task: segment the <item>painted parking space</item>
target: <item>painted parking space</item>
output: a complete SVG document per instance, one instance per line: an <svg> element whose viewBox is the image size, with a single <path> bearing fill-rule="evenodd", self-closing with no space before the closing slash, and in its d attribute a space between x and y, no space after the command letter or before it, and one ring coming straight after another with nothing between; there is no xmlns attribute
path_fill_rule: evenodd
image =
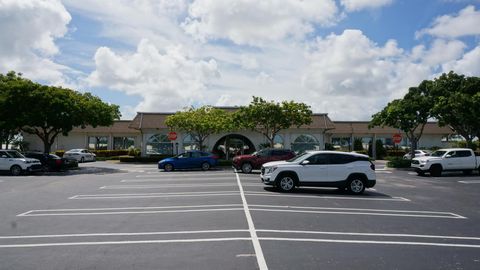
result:
<svg viewBox="0 0 480 270"><path fill-rule="evenodd" d="M72 259L78 251L92 257L88 250L116 249L124 255L142 249L143 260L153 264L159 249L169 253L171 257L162 257L162 265L173 265L180 268L212 269L220 267L224 269L284 269L319 268L318 260L326 259L338 265L335 269L348 269L340 255L346 250L355 248L374 250L377 258L381 256L386 260L395 260L393 249L401 253L405 250L415 249L439 257L443 252L461 249L462 258L473 258L469 250L479 250L480 241L473 228L469 231L462 229L479 219L469 213L440 205L426 205L415 192L404 193L406 188L399 186L419 180L405 178L395 172L384 174L376 187L361 196L354 196L327 189L303 188L291 193L280 193L260 183L258 174L236 174L228 170L214 172L186 171L172 173L135 171L115 177L104 175L88 176L95 179L69 178L72 184L81 186L81 192L64 194L56 203L44 204L48 207L23 207L14 217L23 229L21 234L0 234L0 255L12 263L17 262L14 250L22 250L38 261L45 250L67 252L63 255ZM336 250L330 257L325 257L323 252L297 255L287 251L289 247L301 251ZM199 267L186 255L186 250L206 263ZM121 259L112 254L107 254L104 260ZM380 262L373 258L367 268L371 268ZM428 183L418 184L420 189ZM449 226L461 230L460 234ZM204 254L204 248L211 251Z"/></svg>

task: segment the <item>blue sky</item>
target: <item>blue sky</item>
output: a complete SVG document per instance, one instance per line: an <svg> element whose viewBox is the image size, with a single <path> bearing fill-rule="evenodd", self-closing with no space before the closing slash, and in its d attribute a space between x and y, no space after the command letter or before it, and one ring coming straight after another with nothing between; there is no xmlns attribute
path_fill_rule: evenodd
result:
<svg viewBox="0 0 480 270"><path fill-rule="evenodd" d="M0 4L0 31L11 38L0 43L0 73L15 70L36 81L92 92L108 102L119 104L124 118L129 120L139 111L175 111L191 105L235 106L248 104L253 95L276 101L291 100L308 103L314 112L327 112L333 120L366 120L393 99L402 97L410 86L418 85L423 79L430 79L450 70L470 76L480 76L480 1L444 0L417 1L409 0L227 0L144 0L140 1L118 0L2 0Z"/></svg>

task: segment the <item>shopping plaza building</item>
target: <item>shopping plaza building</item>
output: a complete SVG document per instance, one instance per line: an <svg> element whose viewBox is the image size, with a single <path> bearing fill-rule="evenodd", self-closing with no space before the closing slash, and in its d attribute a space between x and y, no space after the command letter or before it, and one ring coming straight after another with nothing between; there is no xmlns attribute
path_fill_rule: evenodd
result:
<svg viewBox="0 0 480 270"><path fill-rule="evenodd" d="M171 141L168 137L169 129L165 124L166 118L174 113L138 112L133 120L116 120L112 126L87 127L83 129L75 128L66 136L59 135L52 146L52 151L59 150L67 150L77 148L83 148L95 150L118 150L133 147L141 149L142 156L165 154L175 154L198 148L196 142L187 134L177 131L177 138ZM326 143L332 144L335 148L352 152L354 139L361 139L366 149L370 141L381 140L386 146L393 146L393 134L402 134L402 140L399 146L408 146L408 141L404 133L397 129L388 127L368 127L369 121L332 121L327 114L313 114L311 124L302 126L298 128L294 127L281 131L275 138L275 147L291 149L297 152L308 150L324 150ZM252 131L243 130L209 135L205 143L206 150L216 153L222 157L228 159L238 154L248 154L265 147L267 141L263 135ZM419 143L419 148L448 147L450 143L449 138L455 133L448 127L439 127L437 123L431 122L426 125ZM43 142L34 135L25 134L24 138L29 144L29 150L43 150ZM226 110L235 110L235 108L222 108Z"/></svg>

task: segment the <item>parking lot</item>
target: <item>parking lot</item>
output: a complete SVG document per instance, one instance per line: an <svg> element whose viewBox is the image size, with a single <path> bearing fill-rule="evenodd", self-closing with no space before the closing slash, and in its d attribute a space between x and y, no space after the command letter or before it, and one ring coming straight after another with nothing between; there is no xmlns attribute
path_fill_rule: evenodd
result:
<svg viewBox="0 0 480 270"><path fill-rule="evenodd" d="M480 269L480 176L455 174L438 177L420 177L410 171L377 169L377 185L360 196L351 196L335 189L315 188L301 188L292 193L279 193L260 183L259 174L240 174L228 168L207 171L175 171L169 173L158 171L155 165L115 164L103 162L81 164L82 170L74 173L12 177L4 175L0 176L0 269Z"/></svg>

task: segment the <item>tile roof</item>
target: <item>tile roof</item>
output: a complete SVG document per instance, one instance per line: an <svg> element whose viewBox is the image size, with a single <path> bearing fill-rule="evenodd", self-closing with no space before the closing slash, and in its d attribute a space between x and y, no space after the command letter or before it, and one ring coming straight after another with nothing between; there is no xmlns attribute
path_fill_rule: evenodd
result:
<svg viewBox="0 0 480 270"><path fill-rule="evenodd" d="M394 128L386 126L387 127L374 127L370 129L368 128L369 122L367 121L339 121L334 123L335 129L329 131L326 133L333 134L353 134L392 134L400 132L399 129ZM424 129L424 134L438 134L440 135L453 134L454 132L449 126L440 127L437 122L428 122Z"/></svg>

